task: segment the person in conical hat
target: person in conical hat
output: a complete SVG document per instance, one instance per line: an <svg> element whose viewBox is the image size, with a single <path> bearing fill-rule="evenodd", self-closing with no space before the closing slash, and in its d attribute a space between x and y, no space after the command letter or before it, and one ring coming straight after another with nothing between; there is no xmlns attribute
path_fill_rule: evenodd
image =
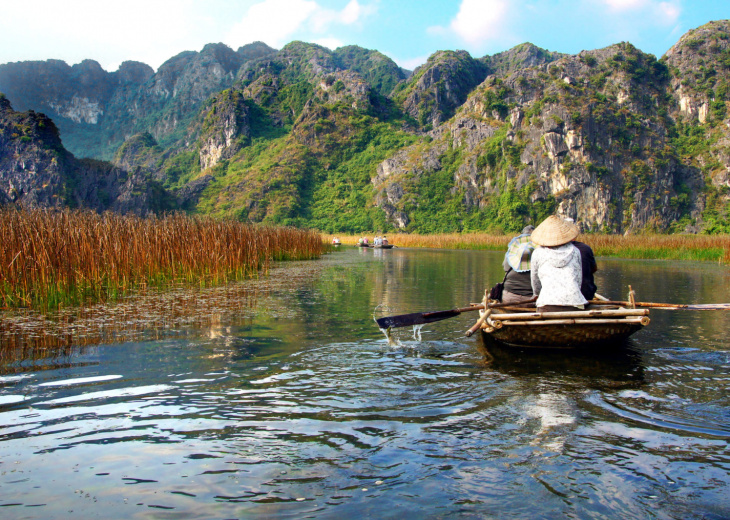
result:
<svg viewBox="0 0 730 520"><path fill-rule="evenodd" d="M580 233L576 225L557 216L553 215L543 221L531 234L531 240L537 247L533 252L531 258L531 279L533 294L538 297L536 304L538 311L543 312L584 309L588 301L581 292L582 274L581 254L572 242Z"/></svg>
<svg viewBox="0 0 730 520"><path fill-rule="evenodd" d="M508 245L508 249L503 260L503 268L505 272L505 276L503 282L502 303L515 303L529 299L533 294L530 273L530 265L531 255L535 247L530 238L530 235L535 228L531 224L523 228L520 234L514 237Z"/></svg>
<svg viewBox="0 0 730 520"><path fill-rule="evenodd" d="M594 254L592 248L587 244L573 239L572 243L579 251L581 255L582 271L582 276L581 291L584 297L590 301L595 297L597 287L595 283L594 274L598 269ZM575 223L572 218L566 218L565 220L571 223Z"/></svg>

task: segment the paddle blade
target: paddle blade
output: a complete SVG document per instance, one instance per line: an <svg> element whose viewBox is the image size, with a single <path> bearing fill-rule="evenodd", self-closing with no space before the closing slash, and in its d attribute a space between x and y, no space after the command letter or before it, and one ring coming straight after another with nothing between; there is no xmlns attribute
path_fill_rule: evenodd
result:
<svg viewBox="0 0 730 520"><path fill-rule="evenodd" d="M460 310L449 310L424 313L414 313L380 318L375 321L381 329L396 328L430 323L454 317L460 314Z"/></svg>

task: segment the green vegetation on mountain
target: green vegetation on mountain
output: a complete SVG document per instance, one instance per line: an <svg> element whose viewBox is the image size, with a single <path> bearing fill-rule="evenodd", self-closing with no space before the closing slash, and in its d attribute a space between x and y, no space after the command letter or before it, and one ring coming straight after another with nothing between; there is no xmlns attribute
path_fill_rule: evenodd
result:
<svg viewBox="0 0 730 520"><path fill-rule="evenodd" d="M555 212L578 219L584 230L612 233L730 231L730 21L717 21L688 32L660 60L625 42L568 56L526 43L497 54L476 59L464 51L438 51L410 75L380 52L350 45L334 51L298 40L277 51L259 42L234 51L219 43L172 57L157 72L130 61L110 76L89 60L73 68L56 61L0 65L0 89L24 108L49 112L74 153L112 159L114 167L92 162L61 162L42 190L29 172L52 166L50 158L31 160L36 134L20 129L0 136L6 159L0 201L50 201L135 212L175 209L245 221L311 227L330 233L392 232L439 233L482 231L514 232ZM6 104L5 118L23 119Z"/></svg>

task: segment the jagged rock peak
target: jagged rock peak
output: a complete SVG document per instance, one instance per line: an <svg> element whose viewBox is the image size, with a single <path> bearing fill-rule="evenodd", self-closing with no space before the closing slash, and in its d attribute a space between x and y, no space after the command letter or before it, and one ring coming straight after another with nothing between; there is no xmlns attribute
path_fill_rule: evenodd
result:
<svg viewBox="0 0 730 520"><path fill-rule="evenodd" d="M97 61L90 59L84 59L78 64L74 64L71 69L77 70L83 73L106 73L106 72Z"/></svg>
<svg viewBox="0 0 730 520"><path fill-rule="evenodd" d="M312 79L323 74L328 74L337 70L332 51L319 45L298 41L293 41L277 52L255 60L250 60L244 64L239 73L239 79L247 83L252 81L264 74L280 75L284 83L301 81L301 79Z"/></svg>
<svg viewBox="0 0 730 520"><path fill-rule="evenodd" d="M467 51L439 51L431 55L425 64L418 67L406 82L399 84L392 97L403 104L404 110L420 124L423 129L427 130L440 124L451 117L459 105L463 104L470 92L486 78L489 69L484 63L473 58Z"/></svg>
<svg viewBox="0 0 730 520"><path fill-rule="evenodd" d="M225 70L227 72L237 71L243 62L241 55L234 51L229 47L222 43L212 43L204 46L200 53L200 58L213 60L220 64Z"/></svg>
<svg viewBox="0 0 730 520"><path fill-rule="evenodd" d="M260 41L256 41L245 45L238 48L237 53L246 61L252 60L269 56L278 52L277 50Z"/></svg>
<svg viewBox="0 0 730 520"><path fill-rule="evenodd" d="M6 111L7 110L12 110L11 104L10 102L5 95L1 92L0 93L0 110Z"/></svg>
<svg viewBox="0 0 730 520"><path fill-rule="evenodd" d="M529 42L525 42L505 51L489 56L485 56L480 60L490 67L492 73L500 75L506 75L516 70L533 67L549 63L568 56L567 54L549 51L539 47Z"/></svg>
<svg viewBox="0 0 730 520"><path fill-rule="evenodd" d="M708 51L712 53L716 53L716 47L723 42L727 43L730 38L730 20L719 20L710 22L686 33L665 53L664 58L669 60L683 54L687 57L699 54L705 54L701 51Z"/></svg>
<svg viewBox="0 0 730 520"><path fill-rule="evenodd" d="M725 112L724 104L730 97L730 20L722 20L708 23L683 35L677 43L668 50L662 58L672 72L672 84L673 94L678 102L678 112L683 116L704 123L711 114L713 104L720 104L715 106L719 114Z"/></svg>
<svg viewBox="0 0 730 520"><path fill-rule="evenodd" d="M132 136L123 143L116 152L113 160L113 164L126 170L131 170L136 166L143 165L145 156L148 155L148 151L156 147L158 143L149 132L144 132Z"/></svg>
<svg viewBox="0 0 730 520"><path fill-rule="evenodd" d="M389 95L397 84L407 78L406 74L392 59L377 51L367 49L354 45L337 48L334 52L334 61L339 68L353 71L358 73L377 91L383 95Z"/></svg>
<svg viewBox="0 0 730 520"><path fill-rule="evenodd" d="M154 70L149 65L136 61L124 61L120 66L116 73L120 83L142 84L154 75Z"/></svg>

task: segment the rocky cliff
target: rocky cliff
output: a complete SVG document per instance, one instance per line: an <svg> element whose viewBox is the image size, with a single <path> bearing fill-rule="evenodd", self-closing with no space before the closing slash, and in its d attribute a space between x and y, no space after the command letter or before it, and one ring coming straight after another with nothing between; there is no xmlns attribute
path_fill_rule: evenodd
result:
<svg viewBox="0 0 730 520"><path fill-rule="evenodd" d="M669 94L671 80L667 65L625 43L515 71L502 77L490 76L473 92L451 120L430 133L433 142L405 150L381 164L373 181L378 193L376 200L399 227L408 227L415 218L429 218L418 209L421 203L416 195L434 179L444 175L454 179L447 200L463 209L462 220L471 220L477 227L480 209L497 208L503 212L505 227L510 221L533 222L542 216L529 208L540 208L577 219L585 229L612 232L633 232L644 229L667 230L686 215L689 230L703 212L703 198L687 196L700 194L704 184L701 172L691 164L683 163L672 144L673 121L663 114L674 99ZM513 199L499 199L511 191Z"/></svg>
<svg viewBox="0 0 730 520"><path fill-rule="evenodd" d="M263 222L313 226L331 232L397 229L419 232L490 230L516 231L555 212L576 219L585 230L619 233L654 231L729 232L730 121L727 114L730 86L730 21L717 21L688 32L659 60L626 42L569 56L526 43L496 55L474 58L464 51L439 51L410 75L379 52L351 46L332 51L317 45L294 41L278 51L258 43L235 50L214 43L197 52L183 52L155 70L129 61L113 73L105 73L93 61L71 66L54 61L0 65L0 88L30 112L17 117L57 122L64 143L79 154L113 159L113 164L69 162L45 154L44 146L19 150L20 141L6 141L3 162L17 186L20 156L48 176L38 185L27 176L22 193L41 204L78 203L102 209L130 203L122 194L150 193L137 210L176 206L199 212ZM104 194L68 189L68 179L95 177ZM34 132L16 134L28 143L42 137ZM8 186L4 197L19 199Z"/></svg>
<svg viewBox="0 0 730 520"><path fill-rule="evenodd" d="M107 210L144 215L150 212L172 209L172 197L157 183L141 172L137 166L128 172L105 162L90 159L78 160L63 148L58 130L52 120L46 116L33 111L15 112L6 97L0 93L0 203L14 203L30 208L86 207L98 211Z"/></svg>

